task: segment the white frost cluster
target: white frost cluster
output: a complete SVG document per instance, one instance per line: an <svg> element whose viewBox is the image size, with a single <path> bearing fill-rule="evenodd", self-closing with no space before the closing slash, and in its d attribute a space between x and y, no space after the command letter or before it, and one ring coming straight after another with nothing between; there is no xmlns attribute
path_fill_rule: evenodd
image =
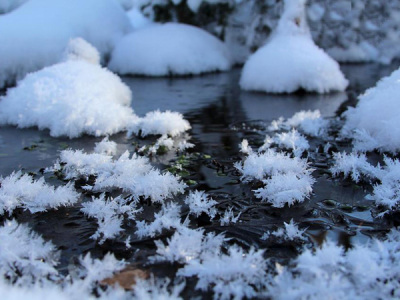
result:
<svg viewBox="0 0 400 300"><path fill-rule="evenodd" d="M276 134L274 138L274 141L279 147L292 150L295 156L301 156L302 153L310 147L308 142L307 139L296 130L292 128L292 130L288 132L284 132Z"/></svg>
<svg viewBox="0 0 400 300"><path fill-rule="evenodd" d="M241 179L245 182L255 179L264 181L265 187L257 189L255 192L257 197L272 204L274 207L282 207L286 204L291 205L295 202L302 202L311 195L313 185L315 181L311 175L312 169L308 168L308 164L306 160L297 157L291 158L288 154L276 152L269 148L266 152L258 154L252 153L247 157L243 163L236 163L235 167L243 174Z"/></svg>
<svg viewBox="0 0 400 300"><path fill-rule="evenodd" d="M15 221L6 221L4 225L0 227L0 276L4 276L16 281L21 273L23 277L28 277L28 283L30 279L39 279L43 277L52 276L57 274L55 267L58 263L58 254L53 243L45 241L39 236L33 232L25 225L19 224Z"/></svg>
<svg viewBox="0 0 400 300"><path fill-rule="evenodd" d="M323 118L319 110L312 111L308 110L309 111L300 111L296 113L290 118L285 121L283 118L276 120L272 121L268 129L272 131L282 130L288 130L291 128L296 128L308 135L317 137L321 136L325 134L329 124L329 121Z"/></svg>
<svg viewBox="0 0 400 300"><path fill-rule="evenodd" d="M19 171L4 178L0 178L0 215L4 215L7 211L10 215L16 208L21 208L28 210L32 213L41 212L62 206L68 206L77 202L80 196L75 190L72 183L57 187L56 188L46 184L43 177L38 180L33 180L32 177L27 174L23 174Z"/></svg>
<svg viewBox="0 0 400 300"><path fill-rule="evenodd" d="M112 141L110 141L108 136L107 136L100 142L95 144L94 152L99 154L114 155L117 153L117 143Z"/></svg>
<svg viewBox="0 0 400 300"><path fill-rule="evenodd" d="M290 269L285 268L278 270L279 274L273 279L272 286L268 288L273 299L322 299L328 297L332 299L394 299L400 297L400 269L396 267L400 262L400 233L396 230L392 230L385 241L374 240L365 245L356 245L347 251L331 242L324 243L322 247L314 251L307 249L296 259L294 268Z"/></svg>
<svg viewBox="0 0 400 300"><path fill-rule="evenodd" d="M92 188L95 191L105 191L115 189L121 189L131 194L132 198L138 200L140 196L151 199L154 202L163 202L164 200L184 191L186 185L180 181L179 177L175 176L168 172L162 173L158 170L153 168L149 162L148 158L143 157L139 157L134 153L130 159L129 152L125 152L121 157L115 160L110 156L103 154L88 154L78 150L66 150L61 152L60 157L61 162L65 162L64 170L67 179L82 177L86 178L92 175L96 176L95 182Z"/></svg>
<svg viewBox="0 0 400 300"><path fill-rule="evenodd" d="M394 211L398 210L400 206L400 161L397 159L392 159L384 156L384 165L382 166L378 164L376 167L367 162L365 154L342 154L338 153L334 155L336 163L331 169L333 176L337 176L342 173L343 173L345 177L351 176L352 180L356 182L360 181L362 177L363 177L371 181L373 180L379 182L374 185L373 193L369 198L373 199L379 205L389 208L378 216L382 216L391 210Z"/></svg>
<svg viewBox="0 0 400 300"><path fill-rule="evenodd" d="M257 295L257 291L261 289L266 280L266 261L263 256L263 251L251 249L247 252L236 246L232 246L228 248L228 253L224 255L221 251L218 255L208 255L202 258L190 259L185 266L178 271L178 275L189 277L194 276L198 277L196 288L206 292L212 287L215 299L231 299L232 296L235 299L250 298Z"/></svg>
<svg viewBox="0 0 400 300"><path fill-rule="evenodd" d="M154 214L154 222L147 223L144 221L138 221L136 225L137 225L137 229L136 234L141 238L146 236L153 237L157 234L161 233L165 229L178 229L185 226L185 224L182 224L180 217L181 206L175 203L169 203L162 206L161 211Z"/></svg>
<svg viewBox="0 0 400 300"><path fill-rule="evenodd" d="M334 176L339 176L342 172L345 178L350 176L353 181L357 183L361 180L361 174L370 178L374 178L377 174L377 169L370 164L367 160L366 154L362 153L354 153L348 154L344 152L342 153L334 153L334 158L335 162L334 166L332 166L330 170Z"/></svg>
<svg viewBox="0 0 400 300"><path fill-rule="evenodd" d="M194 75L208 72L223 71L229 70L231 66L230 56L227 47L219 40L204 30L189 25L173 23L167 23L150 26L140 29L124 37L116 46L112 54L111 60L109 64L110 69L120 74L134 74L152 76L185 75Z"/></svg>
<svg viewBox="0 0 400 300"><path fill-rule="evenodd" d="M355 139L354 144L355 149L361 151L370 151L376 149L383 151L389 151L394 153L400 150L400 122L398 117L400 113L400 108L398 104L398 100L400 96L400 70L396 70L389 76L380 80L375 87L368 89L364 94L359 97L359 102L355 108L349 108L344 115L347 119L342 132L345 136L349 135Z"/></svg>
<svg viewBox="0 0 400 300"><path fill-rule="evenodd" d="M27 73L32 72L53 64L59 61L70 38L81 37L95 46L103 56L110 53L116 41L124 35L132 30L129 20L120 6L112 0L87 0L83 1L77 0L30 0L18 9L7 14L1 15L0 22L0 75L0 88L12 83L17 79L24 77ZM13 1L17 5L21 0Z"/></svg>
<svg viewBox="0 0 400 300"><path fill-rule="evenodd" d="M189 206L190 211L190 215L191 213L197 217L204 213L208 215L212 218L214 218L217 212L215 206L217 202L208 196L205 192L201 191L194 191L189 194L185 199L185 203Z"/></svg>
<svg viewBox="0 0 400 300"><path fill-rule="evenodd" d="M305 4L306 0L284 0L285 8L275 31L265 46L261 48L248 59L243 68L240 83L241 88L245 90L260 91L275 93L291 93L301 89L312 92L323 93L334 91L342 91L346 89L348 82L340 70L338 63L331 58L320 48L314 44L309 31L305 14Z"/></svg>
<svg viewBox="0 0 400 300"><path fill-rule="evenodd" d="M135 215L143 209L137 209L136 203L123 198L121 196L114 198L105 199L105 195L101 194L99 198L92 198L92 201L83 203L81 211L86 215L93 218L96 218L98 223L98 228L96 232L91 238L96 239L102 238L99 242L101 244L107 239L115 238L119 233L123 231L122 226L124 220L124 216L131 220L135 220Z"/></svg>
<svg viewBox="0 0 400 300"><path fill-rule="evenodd" d="M191 260L196 259L203 258L210 255L217 255L225 239L224 235L216 235L213 233L204 234L204 229L192 229L185 227L180 227L169 240L167 238L166 244L159 240L155 242L157 249L157 255L151 259L157 261L167 261L171 262L187 263Z"/></svg>
<svg viewBox="0 0 400 300"><path fill-rule="evenodd" d="M173 137L177 136L182 133L192 128L191 127L188 121L183 118L182 114L175 112L168 111L164 112L161 112L158 110L147 113L144 118L139 118L129 126L128 135L134 133L138 135L140 133L141 136L154 135L160 134L161 135L169 135Z"/></svg>
<svg viewBox="0 0 400 300"><path fill-rule="evenodd" d="M302 230L299 229L297 224L295 223L293 219L288 223L284 222L284 227L286 228L280 228L276 231L272 232L266 232L261 238L261 239L266 240L270 235L287 240L297 240L295 239L302 240L306 240L306 238L304 235L305 230L306 229Z"/></svg>
<svg viewBox="0 0 400 300"><path fill-rule="evenodd" d="M52 136L67 136L71 138L77 137L85 133L97 136L111 134L124 130L137 118L130 107L131 99L131 91L117 76L92 61L93 52L98 52L85 42L80 40L70 40L69 60L27 75L16 87L8 90L7 95L1 98L0 105L0 123L16 125L21 128L36 126L40 129L49 129Z"/></svg>

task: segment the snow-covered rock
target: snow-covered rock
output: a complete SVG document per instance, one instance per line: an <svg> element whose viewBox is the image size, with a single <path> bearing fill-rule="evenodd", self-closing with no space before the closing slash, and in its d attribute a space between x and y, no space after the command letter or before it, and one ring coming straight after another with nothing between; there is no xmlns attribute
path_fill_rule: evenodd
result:
<svg viewBox="0 0 400 300"><path fill-rule="evenodd" d="M220 40L203 30L189 25L172 23L168 23L161 25L156 25L138 30L124 37L116 46L113 52L109 67L112 70L120 74L134 74L152 76L185 75L194 75L208 72L225 71L229 69L231 65L229 52L226 46Z"/></svg>
<svg viewBox="0 0 400 300"><path fill-rule="evenodd" d="M377 85L367 91L359 97L359 102L355 108L350 108L345 113L347 120L343 130L343 134L352 136L355 140L354 144L357 150L368 151L375 149L385 151L396 152L400 150L400 121L399 117L400 111L399 101L400 93L400 69L395 71L389 76L379 81Z"/></svg>
<svg viewBox="0 0 400 300"><path fill-rule="evenodd" d="M342 91L346 89L348 82L340 70L338 63L328 56L324 51L314 44L309 31L305 15L305 0L285 0L285 9L275 31L265 46L260 49L250 57L244 66L240 82L241 89L278 93L290 93L302 89L312 92L324 93L332 91Z"/></svg>
<svg viewBox="0 0 400 300"><path fill-rule="evenodd" d="M6 96L0 99L0 123L16 125L22 128L36 126L40 129L50 129L50 136L67 136L71 138L77 137L85 133L97 136L112 134L124 130L133 119L137 118L130 107L131 97L131 90L115 75L94 62L97 56L94 48L79 40L72 40L67 55L70 59L66 61L27 75L16 87L9 90Z"/></svg>
<svg viewBox="0 0 400 300"><path fill-rule="evenodd" d="M99 1L95 0L30 0L18 9L0 17L0 88L21 78L28 73L53 64L60 60L62 54L70 38L81 37L86 39L96 47L102 55L110 53L118 39L132 30L129 20L120 5L112 0Z"/></svg>

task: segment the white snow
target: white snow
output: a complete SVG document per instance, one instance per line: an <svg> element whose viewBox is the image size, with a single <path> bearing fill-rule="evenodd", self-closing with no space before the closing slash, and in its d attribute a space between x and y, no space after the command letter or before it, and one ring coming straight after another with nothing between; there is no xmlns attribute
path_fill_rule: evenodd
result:
<svg viewBox="0 0 400 300"><path fill-rule="evenodd" d="M324 243L321 248L314 251L307 249L296 259L294 268L284 268L278 271L278 275L273 278L272 285L269 289L269 295L276 299L323 299L329 295L329 299L394 299L400 297L400 286L399 282L400 274L399 268L393 267L399 263L400 257L400 233L396 230L392 230L384 241L373 240L365 245L358 244L345 252L343 248L330 241Z"/></svg>
<svg viewBox="0 0 400 300"><path fill-rule="evenodd" d="M154 202L163 202L164 200L184 191L186 185L180 181L179 177L175 176L168 172L162 173L158 170L153 168L146 157L139 157L134 153L130 159L130 155L127 150L122 156L115 160L110 156L103 154L88 154L81 151L66 150L61 152L60 157L60 161L66 163L63 170L67 179L78 178L87 178L91 175L95 175L96 179L93 187L87 188L103 192L108 190L117 189L121 189L129 193L133 199L138 200L140 196L151 199Z"/></svg>
<svg viewBox="0 0 400 300"><path fill-rule="evenodd" d="M178 135L192 128L191 127L188 121L184 119L182 114L175 112L168 111L162 112L158 110L147 113L143 118L139 118L130 125L128 132L128 136L134 133L138 135L139 134L144 137L148 135L169 135L173 137Z"/></svg>
<svg viewBox="0 0 400 300"><path fill-rule="evenodd" d="M214 218L217 212L215 206L217 202L208 196L205 192L201 191L192 191L185 199L185 203L189 206L190 212L190 214L192 214L198 217L203 213L207 214L208 215L212 218Z"/></svg>
<svg viewBox="0 0 400 300"><path fill-rule="evenodd" d="M281 238L284 240L306 240L306 237L304 236L305 228L304 230L300 230L297 225L292 218L289 223L284 222L284 227L286 228L280 228L276 231L272 232L266 232L261 238L262 240L266 240L271 235L276 237Z"/></svg>
<svg viewBox="0 0 400 300"><path fill-rule="evenodd" d="M343 114L347 119L343 131L344 136L350 135L355 139L354 146L355 150L368 151L376 149L383 151L396 152L400 150L400 121L399 121L400 107L398 101L400 94L400 69L395 71L389 76L384 78L378 82L376 86L367 90L364 94L359 97L359 101L356 108L350 108Z"/></svg>
<svg viewBox="0 0 400 300"><path fill-rule="evenodd" d="M256 250L252 248L247 252L236 246L232 246L228 248L228 253L224 254L221 252L216 255L207 255L203 257L189 260L185 266L178 271L178 275L189 277L194 276L198 276L198 281L195 288L206 291L212 288L214 295L214 299L233 299L251 298L256 296L256 291L258 287L262 286L266 278L266 260L264 259L262 250Z"/></svg>
<svg viewBox="0 0 400 300"><path fill-rule="evenodd" d="M103 140L95 145L94 152L99 154L114 155L117 153L117 143L113 141L110 141L108 136L106 136Z"/></svg>
<svg viewBox="0 0 400 300"><path fill-rule="evenodd" d="M225 239L224 235L216 235L213 233L204 234L204 229L192 229L184 227L180 227L170 239L168 239L166 244L159 240L155 242L157 249L157 255L150 259L156 261L164 261L186 263L191 260L212 255L217 255Z"/></svg>
<svg viewBox="0 0 400 300"><path fill-rule="evenodd" d="M219 40L204 30L189 25L172 23L167 23L162 25L156 25L137 30L123 38L116 46L112 54L111 60L109 64L110 69L120 74L133 74L151 76L186 75L195 75L208 72L223 71L229 70L231 65L228 48Z"/></svg>
<svg viewBox="0 0 400 300"><path fill-rule="evenodd" d="M21 79L25 74L53 64L59 61L68 42L71 38L82 37L95 46L103 56L110 53L118 39L132 30L130 23L121 6L112 0L82 0L30 0L18 9L0 17L0 88L15 81L15 79Z"/></svg>
<svg viewBox="0 0 400 300"><path fill-rule="evenodd" d="M93 218L96 218L98 222L98 228L95 234L90 238L97 239L101 238L98 244L102 244L106 239L110 239L115 237L124 230L121 227L124 220L123 216L127 216L127 219L134 220L137 213L143 210L141 209L137 209L136 203L122 197L110 198L106 200L104 194L101 194L99 198L92 197L92 201L83 203L81 211L86 215Z"/></svg>
<svg viewBox="0 0 400 300"><path fill-rule="evenodd" d="M131 91L116 75L96 64L93 64L96 54L91 46L80 40L72 40L68 52L71 59L27 75L15 88L9 89L6 96L0 98L0 123L16 125L21 128L36 126L40 129L49 129L52 136L67 136L72 139L85 133L97 136L112 134L126 129L127 125L137 118L130 107L131 97Z"/></svg>
<svg viewBox="0 0 400 300"><path fill-rule="evenodd" d="M148 223L144 221L138 221L136 225L137 225L137 229L136 233L140 238L148 236L153 238L156 234L160 234L164 229L178 229L186 225L181 223L180 215L181 207L177 204L172 202L167 204L162 207L160 212L154 214L154 221Z"/></svg>
<svg viewBox="0 0 400 300"><path fill-rule="evenodd" d="M291 93L301 89L312 92L323 93L334 91L342 91L346 89L348 82L340 70L338 63L331 58L321 49L314 44L309 31L305 15L305 0L285 0L285 8L278 25L267 44L261 48L248 59L243 68L240 85L243 90L261 91L275 93Z"/></svg>
<svg viewBox="0 0 400 300"><path fill-rule="evenodd" d="M37 278L49 276L53 276L57 274L55 267L58 263L58 255L55 246L50 242L44 241L42 237L33 232L25 225L19 224L15 221L6 221L3 226L0 227L0 238L2 242L0 244L0 275L10 278L12 280L16 280L20 275L29 277L28 280L29 283L29 278Z"/></svg>
<svg viewBox="0 0 400 300"><path fill-rule="evenodd" d="M19 171L4 178L0 177L0 215L4 215L7 211L10 215L16 208L21 208L28 210L32 213L41 212L62 206L68 206L77 202L80 196L75 190L72 183L57 187L56 188L46 184L44 179L42 176L39 180L35 180L30 176Z"/></svg>
<svg viewBox="0 0 400 300"><path fill-rule="evenodd" d="M291 205L295 202L302 202L312 194L312 186L315 181L311 174L313 170L309 168L306 160L298 157L291 158L290 156L284 153L276 152L270 149L263 153L250 153L243 163L236 163L235 167L243 174L241 179L245 182L255 179L262 180L265 186L254 191L255 195L263 201L267 201L275 207L282 207L286 204Z"/></svg>

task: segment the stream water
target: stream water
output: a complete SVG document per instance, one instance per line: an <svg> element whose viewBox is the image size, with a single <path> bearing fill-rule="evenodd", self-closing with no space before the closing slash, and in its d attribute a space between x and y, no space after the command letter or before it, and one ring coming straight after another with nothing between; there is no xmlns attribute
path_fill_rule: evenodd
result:
<svg viewBox="0 0 400 300"><path fill-rule="evenodd" d="M184 158L186 162L184 180L193 182L189 189L206 190L218 203L218 209L232 207L235 215L241 213L239 222L224 227L217 222L211 222L206 218L196 220L198 227L203 227L208 231L225 232L232 242L247 246L253 246L266 249L266 255L283 263L297 254L298 245L273 241L262 241L261 237L265 231L276 229L293 218L302 228L307 228L307 235L312 243L318 244L329 238L349 248L355 241L362 242L385 231L391 226L387 221L374 219L370 210L372 203L364 198L369 189L342 179L332 179L328 170L332 162L330 156L319 150L326 142L315 138L310 140L309 160L315 170L313 176L317 179L312 197L301 204L278 209L256 199L253 194L254 184L240 183L240 176L232 164L242 159L238 145L245 138L253 145L259 145L265 137L267 124L282 116L288 118L298 111L319 109L324 117L334 119L349 106L355 106L357 96L376 83L378 79L391 73L398 65L385 66L373 64L341 66L351 86L346 92L327 95L307 94L283 95L271 95L239 91L238 83L241 70L235 69L230 72L190 78L160 78L156 79L127 77L122 80L132 89L134 97L132 107L139 116L156 109L182 112L192 127L189 141L195 145ZM96 230L96 223L82 215L79 204L75 206L33 215L23 211L16 211L13 216L20 222L27 222L46 239L50 239L62 251L60 269L66 271L76 257L89 251L95 256L101 256L109 250L135 264L144 265L148 256L155 253L154 239L139 240L134 237L135 225L125 224L126 232L121 238L99 245L89 238ZM0 128L0 176L6 176L16 169L41 176L42 169L51 166L58 157L60 151L67 148L82 149L90 152L101 138L86 136L77 139L51 138L47 131L40 131L35 128L21 129L7 126ZM119 153L129 150L134 151L137 143L150 143L157 138L144 139L127 139L124 132L110 137L118 146ZM160 168L167 168L179 158L174 152L152 157L152 162ZM174 273L161 263L151 267L153 273ZM334 134L329 142L338 150L347 149L352 145L336 142ZM131 248L127 249L123 241L131 234ZM49 182L61 183L50 174L45 174ZM155 238L169 236L169 232ZM153 214L150 208L148 216Z"/></svg>

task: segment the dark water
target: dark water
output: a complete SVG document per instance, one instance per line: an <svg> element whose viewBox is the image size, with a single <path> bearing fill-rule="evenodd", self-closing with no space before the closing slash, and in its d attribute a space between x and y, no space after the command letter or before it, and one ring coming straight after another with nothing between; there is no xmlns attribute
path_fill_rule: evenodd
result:
<svg viewBox="0 0 400 300"><path fill-rule="evenodd" d="M240 176L233 167L233 163L240 160L238 144L245 138L253 145L259 145L265 138L267 124L282 116L286 118L301 110L320 110L323 116L334 119L350 105L356 105L356 96L375 84L378 79L391 73L399 65L383 66L374 64L341 66L351 84L347 92L328 95L270 95L240 91L238 84L240 70L191 78L171 79L123 78L124 82L131 87L134 97L132 107L139 116L156 109L182 112L192 126L190 142L196 145L184 158L188 163L184 180L191 180L196 183L190 189L206 190L218 203L219 211L232 206L235 214L241 213L240 222L227 226L220 226L218 221L211 222L203 217L192 221L193 226L204 227L208 231L224 232L234 242L242 245L264 248L267 256L284 262L295 255L301 245L260 239L266 230L274 230L292 218L303 228L307 228L307 235L312 243L318 244L329 238L348 248L354 241L361 242L389 228L388 221L373 219L370 210L372 203L364 199L369 187L355 185L349 181L331 178L328 170L332 162L330 157L318 150L326 141L311 139L312 148L309 152L310 163L317 170L312 174L317 180L312 198L289 208L276 209L265 203L259 203L252 191L257 183L243 184L239 181ZM126 224L126 233L120 238L100 246L89 238L96 230L95 222L86 218L79 210L81 205L33 215L18 210L13 216L21 222L27 222L38 232L58 246L62 253L60 269L64 271L74 258L89 251L98 257L110 251L135 263L144 264L148 255L154 254L155 249L153 239L137 240L133 233L135 229L132 224ZM86 136L78 139L52 138L47 132L34 129L19 129L12 127L0 127L0 174L5 177L15 170L22 170L40 175L40 169L51 166L58 157L60 151L66 148L92 150L95 143L102 139ZM118 151L134 150L133 140L126 138L124 132L109 138L118 143ZM178 158L174 153L152 158L157 166L166 168ZM175 272L161 264L151 267L154 273ZM349 148L349 144L337 143L333 134L330 142L339 150ZM130 234L132 238L132 248L126 249L122 242ZM62 184L49 175L45 175L51 183ZM140 140L135 142L146 143L156 140L152 138L146 141ZM155 208L148 207L150 216Z"/></svg>

